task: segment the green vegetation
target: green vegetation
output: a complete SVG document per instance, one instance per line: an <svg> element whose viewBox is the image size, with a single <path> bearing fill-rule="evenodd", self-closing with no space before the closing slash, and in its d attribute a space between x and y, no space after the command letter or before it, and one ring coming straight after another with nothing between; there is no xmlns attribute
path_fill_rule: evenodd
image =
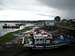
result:
<svg viewBox="0 0 75 56"><path fill-rule="evenodd" d="M8 33L5 35L1 37L0 38L0 44L4 44L4 43L9 41L9 40L13 39L13 33L11 32L9 33Z"/></svg>
<svg viewBox="0 0 75 56"><path fill-rule="evenodd" d="M32 29L31 27L27 27L25 28L24 29L13 32L8 33L1 37L0 38L0 44L3 44L10 41L14 38L14 35L12 34L22 32Z"/></svg>
<svg viewBox="0 0 75 56"><path fill-rule="evenodd" d="M25 27L24 29L13 32L15 33L24 32L28 30L32 29L32 27Z"/></svg>
<svg viewBox="0 0 75 56"><path fill-rule="evenodd" d="M75 22L74 22L70 20L69 21L65 21L64 23L64 21L60 23L61 27L62 25L63 27L64 28L72 30L75 30Z"/></svg>

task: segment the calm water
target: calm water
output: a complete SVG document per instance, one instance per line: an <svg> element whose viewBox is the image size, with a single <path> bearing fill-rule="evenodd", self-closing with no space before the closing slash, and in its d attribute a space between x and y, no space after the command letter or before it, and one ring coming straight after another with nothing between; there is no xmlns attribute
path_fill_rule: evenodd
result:
<svg viewBox="0 0 75 56"><path fill-rule="evenodd" d="M14 25L18 23L5 23L5 22L2 23L2 22L0 22L0 36L2 36L5 35L6 33L8 33L8 32L12 32L17 30L19 30L24 28L24 26L20 27L19 29L3 29L3 27L2 27L4 24L8 24L8 25ZM18 24L19 24L19 23Z"/></svg>

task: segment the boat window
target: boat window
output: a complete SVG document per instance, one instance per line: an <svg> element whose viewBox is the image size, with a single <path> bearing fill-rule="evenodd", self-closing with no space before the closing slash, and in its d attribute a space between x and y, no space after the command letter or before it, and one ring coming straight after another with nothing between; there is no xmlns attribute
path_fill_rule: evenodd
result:
<svg viewBox="0 0 75 56"><path fill-rule="evenodd" d="M39 41L39 39L37 39L35 40Z"/></svg>
<svg viewBox="0 0 75 56"><path fill-rule="evenodd" d="M39 40L42 41L42 39Z"/></svg>

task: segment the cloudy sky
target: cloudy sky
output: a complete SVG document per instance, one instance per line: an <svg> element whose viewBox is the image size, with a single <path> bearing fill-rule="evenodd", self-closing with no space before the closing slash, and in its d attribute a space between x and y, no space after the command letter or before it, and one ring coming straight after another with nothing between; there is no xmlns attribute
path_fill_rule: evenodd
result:
<svg viewBox="0 0 75 56"><path fill-rule="evenodd" d="M75 3L74 4L75 0L0 0L0 20L50 20L54 19L55 16L61 16L63 18L75 18L75 15L74 17L75 13L75 5L74 7Z"/></svg>

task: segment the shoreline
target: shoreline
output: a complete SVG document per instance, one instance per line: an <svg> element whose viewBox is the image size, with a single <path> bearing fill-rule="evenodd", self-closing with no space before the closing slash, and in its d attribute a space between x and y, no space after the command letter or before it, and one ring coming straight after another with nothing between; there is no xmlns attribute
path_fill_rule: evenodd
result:
<svg viewBox="0 0 75 56"><path fill-rule="evenodd" d="M13 34L26 31L32 29L30 27L27 27L23 28L23 29L12 32L7 33L3 36L0 37L0 44L3 44L10 41L14 38L14 35Z"/></svg>

